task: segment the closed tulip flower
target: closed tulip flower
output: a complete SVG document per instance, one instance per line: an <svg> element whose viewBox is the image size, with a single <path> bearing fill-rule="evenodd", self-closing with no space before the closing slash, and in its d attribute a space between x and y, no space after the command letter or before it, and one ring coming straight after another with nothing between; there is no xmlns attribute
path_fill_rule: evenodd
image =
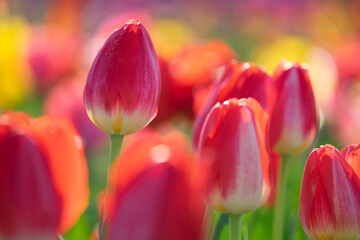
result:
<svg viewBox="0 0 360 240"><path fill-rule="evenodd" d="M124 144L124 150L112 167L112 184L118 189L111 194L109 213L109 227L106 239L115 240L119 239L136 240L185 240L197 240L201 239L204 208L204 204L198 190L198 185L193 177L194 157L188 149L188 143L186 138L182 133L172 130L162 134L144 130L132 136Z"/></svg>
<svg viewBox="0 0 360 240"><path fill-rule="evenodd" d="M297 63L291 63L284 60L277 68L273 77L274 77L277 93L277 98L270 123L270 144L273 149L283 154L287 154L301 152L310 146L314 140L318 131L317 112L316 104L307 69Z"/></svg>
<svg viewBox="0 0 360 240"><path fill-rule="evenodd" d="M218 102L223 102L231 98L244 98L251 97L257 100L265 110L269 113L272 111L275 99L275 87L273 79L260 68L252 63L238 63L234 61L227 65L226 69L219 81L215 82L210 91L209 96L205 104L195 120L193 132L193 142L195 147L197 147L199 140L201 129L206 118L206 117L213 106ZM199 100L195 94L195 102L204 101L201 95Z"/></svg>
<svg viewBox="0 0 360 240"><path fill-rule="evenodd" d="M360 178L360 144L352 144L354 145L350 145L343 149L341 152L345 157L346 160L351 166L359 178Z"/></svg>
<svg viewBox="0 0 360 240"><path fill-rule="evenodd" d="M308 237L312 240L344 239L351 240L357 240L360 235L360 181L353 169L347 162L344 155L331 145L325 145L313 150L308 159L306 164L301 188L299 209L302 226Z"/></svg>
<svg viewBox="0 0 360 240"><path fill-rule="evenodd" d="M95 59L92 65L88 75L84 91L84 102L88 115L95 125L107 133L124 135L131 134L145 127L156 115L160 92L160 74L158 60L152 43L149 35L143 25L139 22L135 20L130 20L123 26L119 30L115 30L107 39Z"/></svg>
<svg viewBox="0 0 360 240"><path fill-rule="evenodd" d="M219 211L237 215L247 213L255 210L267 201L270 190L270 179L269 168L270 160L266 144L266 133L268 125L268 115L258 102L255 99L249 98L247 99L231 99L221 104L219 103L214 106L207 117L201 132L199 146L200 166L206 173L206 182L207 186L206 193L210 205Z"/></svg>
<svg viewBox="0 0 360 240"><path fill-rule="evenodd" d="M87 207L89 194L86 162L80 138L71 124L64 120L57 120L47 117L43 117L36 119L30 119L27 115L19 113L8 113L0 117L0 149L1 153L0 166L0 238L14 240L31 239L38 240L53 239L57 233L64 233L72 226Z"/></svg>

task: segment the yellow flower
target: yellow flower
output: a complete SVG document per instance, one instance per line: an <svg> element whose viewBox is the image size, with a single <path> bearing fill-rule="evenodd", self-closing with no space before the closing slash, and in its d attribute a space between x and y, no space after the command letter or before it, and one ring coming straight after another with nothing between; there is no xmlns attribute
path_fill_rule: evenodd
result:
<svg viewBox="0 0 360 240"><path fill-rule="evenodd" d="M27 41L28 32L26 23L21 19L17 17L12 17L10 18L4 18L0 20L0 97L0 110L9 109L14 107L21 102L31 89L31 73L26 62L25 52Z"/></svg>

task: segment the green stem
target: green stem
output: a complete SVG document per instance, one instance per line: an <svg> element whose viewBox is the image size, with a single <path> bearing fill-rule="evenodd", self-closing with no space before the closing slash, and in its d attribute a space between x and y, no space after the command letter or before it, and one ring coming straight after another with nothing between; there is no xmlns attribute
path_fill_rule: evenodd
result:
<svg viewBox="0 0 360 240"><path fill-rule="evenodd" d="M241 216L243 215L236 215L228 214L229 218L230 236L230 240L241 240Z"/></svg>
<svg viewBox="0 0 360 240"><path fill-rule="evenodd" d="M223 213L221 213L216 223L215 230L214 228L213 240L219 240L224 226L228 224L228 218L227 214Z"/></svg>
<svg viewBox="0 0 360 240"><path fill-rule="evenodd" d="M106 194L108 194L109 190L109 181L110 169L111 165L114 161L121 151L124 135L115 134L111 134L110 137L110 151L108 163L107 177L106 188ZM116 175L114 176L117 176L117 172Z"/></svg>
<svg viewBox="0 0 360 240"><path fill-rule="evenodd" d="M282 240L284 235L284 218L286 202L286 187L288 179L290 162L291 161L290 156L283 156L281 162L281 170L279 178L277 196L275 206L273 219L272 236L272 240Z"/></svg>
<svg viewBox="0 0 360 240"><path fill-rule="evenodd" d="M112 164L121 151L122 144L124 136L124 135L115 134L111 134L110 137L110 151L108 163L107 176L106 184L105 199L105 204L103 205L102 216L99 223L99 239L101 240L105 240L106 238L106 234L103 230L106 221L107 215L107 200L109 193L110 183L109 185L110 173L110 168ZM116 179L117 177L117 168L115 173Z"/></svg>

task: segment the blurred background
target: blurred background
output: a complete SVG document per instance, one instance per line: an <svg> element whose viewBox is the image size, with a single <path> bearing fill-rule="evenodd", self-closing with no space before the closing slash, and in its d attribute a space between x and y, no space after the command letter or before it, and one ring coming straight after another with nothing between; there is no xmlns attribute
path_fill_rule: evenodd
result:
<svg viewBox="0 0 360 240"><path fill-rule="evenodd" d="M191 150L191 131L193 120L204 104L210 85L216 80L224 65L233 59L252 62L265 68L269 76L282 59L307 63L320 113L320 133L314 148L329 142L340 149L349 144L360 142L360 0L344 0L316 1L310 0L208 0L139 0L127 1L105 0L0 0L0 112L13 111L23 111L35 117L45 114L69 118L83 137L88 160L91 197L90 206L74 227L65 235L66 239L90 239L98 222L97 195L105 187L109 139L89 121L83 105L82 94L88 71L97 52L107 37L114 29L119 28L128 20L134 18L142 22L149 32L159 58L162 78L162 93L160 101L158 116L149 127L153 129L176 129L187 136L189 152ZM298 215L298 202L303 168L310 149L294 159L288 190L287 239L307 239L302 230ZM249 239L268 239L271 229L272 211L270 205L244 217L244 225L249 234ZM226 226L220 237L228 240Z"/></svg>

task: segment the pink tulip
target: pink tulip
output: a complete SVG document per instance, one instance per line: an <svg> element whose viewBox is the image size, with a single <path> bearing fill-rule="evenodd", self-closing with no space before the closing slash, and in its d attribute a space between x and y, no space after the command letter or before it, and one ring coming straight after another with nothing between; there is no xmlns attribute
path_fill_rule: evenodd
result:
<svg viewBox="0 0 360 240"><path fill-rule="evenodd" d="M112 33L101 48L92 65L88 75L84 91L84 102L89 116L95 125L107 133L124 135L131 134L144 128L155 117L160 94L160 74L158 60L152 43L149 35L143 25L139 22L135 20L130 20L122 27Z"/></svg>
<svg viewBox="0 0 360 240"><path fill-rule="evenodd" d="M234 61L227 65L227 67L219 81L218 81L213 85L208 98L205 104L195 120L193 132L193 142L195 147L197 147L199 140L200 132L206 117L213 106L218 102L222 102L232 98L243 98L250 97L255 98L268 113L271 113L275 98L275 87L272 78L268 75L259 67L251 63L238 63ZM195 100L197 100L197 96L195 96ZM198 96L202 98L204 96Z"/></svg>
<svg viewBox="0 0 360 240"><path fill-rule="evenodd" d="M268 125L268 115L261 106L255 99L250 98L246 99L231 99L221 104L219 103L215 105L208 115L201 132L199 145L200 169L206 172L206 183L207 187L206 194L209 202L216 209L223 212L234 214L242 214L255 210L268 200L270 189L270 175L269 171L270 159L266 145L266 133Z"/></svg>
<svg viewBox="0 0 360 240"><path fill-rule="evenodd" d="M302 226L308 237L312 240L342 239L357 240L360 235L360 181L354 170L346 161L343 155L334 147L329 144L313 150L308 159L306 164L301 188L299 209Z"/></svg>
<svg viewBox="0 0 360 240"><path fill-rule="evenodd" d="M313 92L307 70L297 63L291 63L284 60L277 68L274 75L274 78L277 90L277 98L270 123L270 142L271 146L274 150L284 154L294 153L303 151L311 145L315 138L318 130L317 109Z"/></svg>

